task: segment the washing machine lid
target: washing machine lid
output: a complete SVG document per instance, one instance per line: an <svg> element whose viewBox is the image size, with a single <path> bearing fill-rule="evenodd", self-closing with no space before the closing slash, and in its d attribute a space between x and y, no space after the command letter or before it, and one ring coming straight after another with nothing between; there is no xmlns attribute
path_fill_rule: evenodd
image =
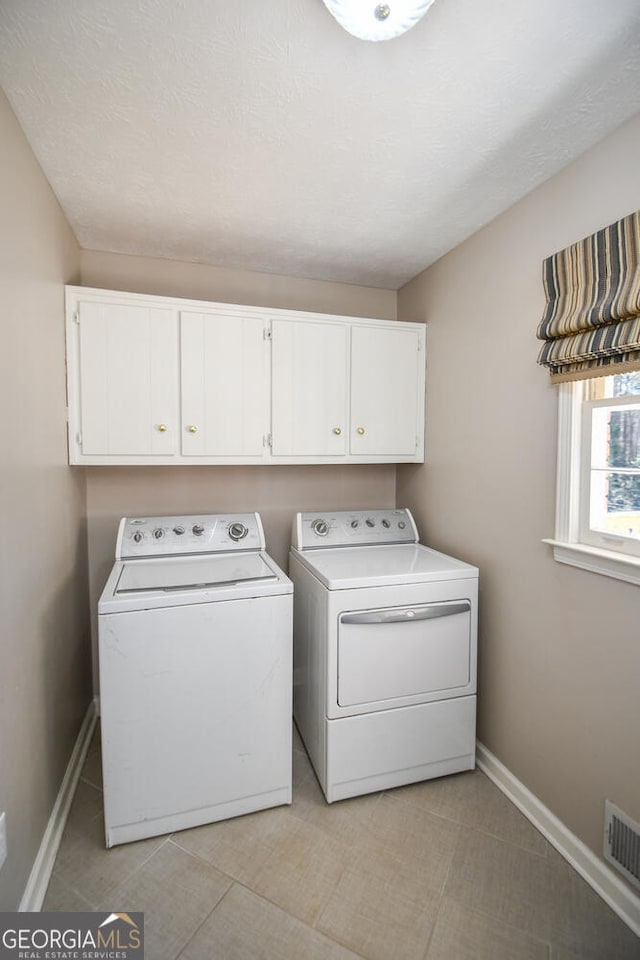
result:
<svg viewBox="0 0 640 960"><path fill-rule="evenodd" d="M116 561L99 603L99 613L120 612L197 603L244 599L292 592L292 583L270 557L263 552L187 557L140 559Z"/></svg>
<svg viewBox="0 0 640 960"><path fill-rule="evenodd" d="M304 551L292 550L292 554L311 570L328 589L333 590L373 587L478 577L478 568L419 544L394 544Z"/></svg>
<svg viewBox="0 0 640 960"><path fill-rule="evenodd" d="M158 563L151 560L138 560L134 562L124 563L115 592L118 594L154 590L170 591L199 588L212 588L231 585L241 586L250 581L276 580L276 575L260 554L234 555L185 558L180 560Z"/></svg>

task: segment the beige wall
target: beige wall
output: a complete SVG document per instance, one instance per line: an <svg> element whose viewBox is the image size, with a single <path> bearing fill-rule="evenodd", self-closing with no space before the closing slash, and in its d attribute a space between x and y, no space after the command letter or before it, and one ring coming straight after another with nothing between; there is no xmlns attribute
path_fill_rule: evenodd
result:
<svg viewBox="0 0 640 960"><path fill-rule="evenodd" d="M296 510L365 508L395 505L395 467L391 465L304 466L206 466L86 468L91 608L93 612L95 647L97 602L112 564L118 523L121 516L258 510L264 523L268 551L286 571L292 519ZM81 285L145 293L388 319L395 319L396 294L389 291L344 284L294 279L185 263L82 251Z"/></svg>
<svg viewBox="0 0 640 960"><path fill-rule="evenodd" d="M89 660L84 477L68 468L65 429L64 283L78 280L79 248L6 100L0 90L0 272L2 339L0 389L3 410L2 431L0 574L0 811L6 811L9 858L0 872L0 910L15 910L21 899L91 694Z"/></svg>
<svg viewBox="0 0 640 960"><path fill-rule="evenodd" d="M640 207L640 116L636 118L399 291L398 319L428 321L427 376L427 464L398 467L397 500L412 507L425 538L434 545L479 565L481 589L479 656L479 739L594 852L601 852L604 798L608 797L640 821L640 595L638 587L556 563L541 539L554 534L557 396L546 372L535 364L539 346L534 334L544 306L540 264L546 256Z"/></svg>
<svg viewBox="0 0 640 960"><path fill-rule="evenodd" d="M222 268L207 265L83 250L81 254L81 285L131 292L278 308L396 320L397 297L395 291L334 282L319 281Z"/></svg>

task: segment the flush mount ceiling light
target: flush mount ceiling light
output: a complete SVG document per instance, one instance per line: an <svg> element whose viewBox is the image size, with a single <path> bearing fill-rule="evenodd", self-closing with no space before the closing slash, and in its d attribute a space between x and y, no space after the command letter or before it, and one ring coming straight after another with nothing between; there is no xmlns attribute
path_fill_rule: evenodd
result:
<svg viewBox="0 0 640 960"><path fill-rule="evenodd" d="M412 28L424 15L434 0L392 0L388 3L376 3L376 0L323 0L326 7L343 28L357 38L370 41L380 41L395 38Z"/></svg>

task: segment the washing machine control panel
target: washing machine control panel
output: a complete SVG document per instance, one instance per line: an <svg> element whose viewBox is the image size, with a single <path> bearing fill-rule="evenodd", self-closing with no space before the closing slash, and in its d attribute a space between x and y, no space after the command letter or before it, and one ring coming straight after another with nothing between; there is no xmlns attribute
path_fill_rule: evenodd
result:
<svg viewBox="0 0 640 960"><path fill-rule="evenodd" d="M300 550L345 546L419 542L418 532L410 511L405 508L383 510L301 513L297 514L294 523L292 545Z"/></svg>
<svg viewBox="0 0 640 960"><path fill-rule="evenodd" d="M142 557L158 557L243 551L258 551L266 549L261 519L257 513L245 514L143 517L123 518L120 523L116 547L116 559L132 559Z"/></svg>

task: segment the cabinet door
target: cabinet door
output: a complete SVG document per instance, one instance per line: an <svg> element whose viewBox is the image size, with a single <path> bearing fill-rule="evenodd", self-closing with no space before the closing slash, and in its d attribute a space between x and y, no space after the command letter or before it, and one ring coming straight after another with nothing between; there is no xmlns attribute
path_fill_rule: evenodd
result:
<svg viewBox="0 0 640 960"><path fill-rule="evenodd" d="M181 312L182 433L181 451L184 456L251 457L264 457L268 449L265 445L269 430L268 345L264 335L265 323L261 317L240 317L191 312Z"/></svg>
<svg viewBox="0 0 640 960"><path fill-rule="evenodd" d="M345 323L274 320L272 324L272 453L274 457L304 457L343 456L346 451L347 421L347 384L349 337L349 327Z"/></svg>
<svg viewBox="0 0 640 960"><path fill-rule="evenodd" d="M81 451L84 456L171 456L177 454L178 400L178 318L174 310L89 302L78 304Z"/></svg>
<svg viewBox="0 0 640 960"><path fill-rule="evenodd" d="M422 427L421 411L424 355L420 348L422 334L421 329L357 326L352 327L351 354L351 402L350 451L352 455L414 457L419 450Z"/></svg>

